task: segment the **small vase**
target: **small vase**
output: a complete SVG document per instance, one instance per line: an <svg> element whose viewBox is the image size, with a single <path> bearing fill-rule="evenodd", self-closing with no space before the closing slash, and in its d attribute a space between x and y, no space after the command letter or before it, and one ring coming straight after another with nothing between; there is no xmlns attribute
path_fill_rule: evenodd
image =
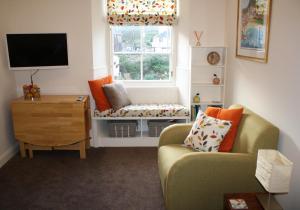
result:
<svg viewBox="0 0 300 210"><path fill-rule="evenodd" d="M220 83L220 78L218 78L216 74L214 74L213 83L215 85L219 85Z"/></svg>
<svg viewBox="0 0 300 210"><path fill-rule="evenodd" d="M200 95L198 92L193 98L193 103L200 103Z"/></svg>

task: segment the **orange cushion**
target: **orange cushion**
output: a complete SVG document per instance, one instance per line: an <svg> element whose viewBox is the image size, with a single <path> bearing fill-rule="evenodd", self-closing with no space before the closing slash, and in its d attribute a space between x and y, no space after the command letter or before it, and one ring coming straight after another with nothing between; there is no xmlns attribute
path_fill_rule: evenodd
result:
<svg viewBox="0 0 300 210"><path fill-rule="evenodd" d="M205 114L211 117L217 118L219 111L220 113L221 108L217 107L207 107L206 112L205 110Z"/></svg>
<svg viewBox="0 0 300 210"><path fill-rule="evenodd" d="M232 123L232 125L229 131L226 135L223 141L222 141L218 151L221 152L229 152L231 151L234 144L234 141L238 130L238 126L240 121L242 117L243 112L243 108L238 108L240 109L221 109L218 114L217 117L218 119L231 121Z"/></svg>
<svg viewBox="0 0 300 210"><path fill-rule="evenodd" d="M112 83L112 77L113 76L109 75L105 77L100 79L88 81L92 95L95 101L97 109L101 111L104 111L111 108L111 106L106 96L102 87L103 85Z"/></svg>

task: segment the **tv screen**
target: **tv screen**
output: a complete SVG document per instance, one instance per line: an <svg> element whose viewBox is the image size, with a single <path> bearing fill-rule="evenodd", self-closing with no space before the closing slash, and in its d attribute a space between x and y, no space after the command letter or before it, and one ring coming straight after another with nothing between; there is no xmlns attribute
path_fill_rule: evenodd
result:
<svg viewBox="0 0 300 210"><path fill-rule="evenodd" d="M67 37L66 33L48 33L46 34L8 34L6 35L8 54L9 64L9 68L13 70L34 69L46 69L61 68L68 67L68 58L67 41Z"/></svg>

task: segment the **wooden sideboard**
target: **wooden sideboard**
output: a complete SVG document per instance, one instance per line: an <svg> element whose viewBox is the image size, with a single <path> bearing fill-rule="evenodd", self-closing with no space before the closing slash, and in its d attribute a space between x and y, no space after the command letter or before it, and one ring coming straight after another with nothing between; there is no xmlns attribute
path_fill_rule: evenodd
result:
<svg viewBox="0 0 300 210"><path fill-rule="evenodd" d="M51 150L55 149L62 150L79 150L81 159L86 158L86 147L89 147L89 142L90 138L89 133L91 126L89 96L82 96L80 101L78 95L43 95L40 99L26 100L23 97L13 100L11 105L15 138L19 141L21 157L26 157L26 150L29 150L29 157L33 158L33 150Z"/></svg>

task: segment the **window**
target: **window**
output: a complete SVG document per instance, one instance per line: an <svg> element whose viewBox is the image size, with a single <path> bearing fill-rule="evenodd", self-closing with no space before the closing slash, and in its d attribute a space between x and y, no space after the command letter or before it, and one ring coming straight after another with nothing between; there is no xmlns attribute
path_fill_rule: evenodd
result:
<svg viewBox="0 0 300 210"><path fill-rule="evenodd" d="M112 53L113 71L114 79L119 80L171 80L171 70L172 52L171 48L172 32L172 28L169 26L112 26Z"/></svg>

